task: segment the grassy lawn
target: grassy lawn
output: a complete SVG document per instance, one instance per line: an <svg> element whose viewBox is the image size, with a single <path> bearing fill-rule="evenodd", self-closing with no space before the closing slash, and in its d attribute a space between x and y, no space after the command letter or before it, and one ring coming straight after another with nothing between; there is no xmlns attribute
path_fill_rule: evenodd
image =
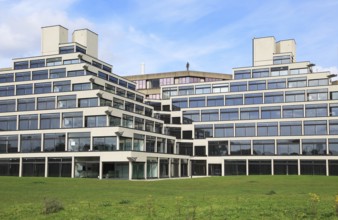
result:
<svg viewBox="0 0 338 220"><path fill-rule="evenodd" d="M337 219L335 205L335 195L338 195L338 177L310 176L241 176L237 177L215 177L173 180L149 181L132 181L60 178L36 178L0 177L0 219L317 219ZM64 209L56 213L48 214L43 213L45 202L53 199L61 202ZM315 193L320 197L320 201L312 203L308 193Z"/></svg>

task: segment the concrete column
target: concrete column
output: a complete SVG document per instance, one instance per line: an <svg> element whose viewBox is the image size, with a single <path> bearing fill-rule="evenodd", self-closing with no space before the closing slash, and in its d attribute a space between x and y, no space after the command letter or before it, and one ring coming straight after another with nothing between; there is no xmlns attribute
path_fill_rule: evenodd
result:
<svg viewBox="0 0 338 220"><path fill-rule="evenodd" d="M75 159L73 155L72 157L72 161L71 170L72 168L71 173L71 178L74 178L75 166Z"/></svg>
<svg viewBox="0 0 338 220"><path fill-rule="evenodd" d="M209 176L209 170L208 167L209 169L209 165L207 161L206 162L206 176Z"/></svg>
<svg viewBox="0 0 338 220"><path fill-rule="evenodd" d="M120 138L117 134L116 139L116 150L119 150L120 148Z"/></svg>
<svg viewBox="0 0 338 220"><path fill-rule="evenodd" d="M178 173L178 177L181 177L181 159L179 159L179 161L178 168L179 166Z"/></svg>
<svg viewBox="0 0 338 220"><path fill-rule="evenodd" d="M132 167L132 163L133 162L129 161L129 180L132 180L132 174L133 170Z"/></svg>
<svg viewBox="0 0 338 220"><path fill-rule="evenodd" d="M274 175L274 161L275 160L271 159L271 174Z"/></svg>
<svg viewBox="0 0 338 220"><path fill-rule="evenodd" d="M103 161L102 163L101 158L100 156L99 167L99 179L102 180L103 176Z"/></svg>
<svg viewBox="0 0 338 220"><path fill-rule="evenodd" d="M329 176L329 163L327 158L326 161L326 176Z"/></svg>
<svg viewBox="0 0 338 220"><path fill-rule="evenodd" d="M225 170L224 172L225 168L224 160L223 158L221 165L221 175L224 176L225 176Z"/></svg>
<svg viewBox="0 0 338 220"><path fill-rule="evenodd" d="M45 177L48 177L48 159L49 158L45 157Z"/></svg>
<svg viewBox="0 0 338 220"><path fill-rule="evenodd" d="M248 177L249 173L249 162L247 158L246 160L246 174Z"/></svg>
<svg viewBox="0 0 338 220"><path fill-rule="evenodd" d="M147 179L147 161L146 159L144 166L144 178Z"/></svg>
<svg viewBox="0 0 338 220"><path fill-rule="evenodd" d="M171 158L168 158L168 177L171 178Z"/></svg>
<svg viewBox="0 0 338 220"><path fill-rule="evenodd" d="M22 177L22 164L23 166L22 161L22 157L20 157L19 160L19 177Z"/></svg>
<svg viewBox="0 0 338 220"><path fill-rule="evenodd" d="M160 158L158 158L158 169L157 174L158 174L157 178L160 178ZM155 147L155 149L156 149L156 148Z"/></svg>
<svg viewBox="0 0 338 220"><path fill-rule="evenodd" d="M298 175L301 175L300 163L300 159L297 160L298 166Z"/></svg>

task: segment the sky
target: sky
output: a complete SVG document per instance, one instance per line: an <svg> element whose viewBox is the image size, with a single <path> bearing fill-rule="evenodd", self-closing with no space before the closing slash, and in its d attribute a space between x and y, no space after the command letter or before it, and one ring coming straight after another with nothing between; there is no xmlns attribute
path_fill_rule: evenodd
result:
<svg viewBox="0 0 338 220"><path fill-rule="evenodd" d="M295 39L297 44L297 61L310 61L316 65L315 70L330 70L334 73L338 73L338 0L277 0L175 0L43 0L0 0L0 68L12 66L12 58L35 56L41 55L41 26L61 25L69 29L69 40L73 30L87 28L99 34L99 59L113 65L113 72L119 75L131 75L140 74L141 64L145 63L145 73L153 73L185 70L188 61L191 70L224 73L232 73L232 68L252 65L252 38L257 37L274 36L276 40Z"/></svg>

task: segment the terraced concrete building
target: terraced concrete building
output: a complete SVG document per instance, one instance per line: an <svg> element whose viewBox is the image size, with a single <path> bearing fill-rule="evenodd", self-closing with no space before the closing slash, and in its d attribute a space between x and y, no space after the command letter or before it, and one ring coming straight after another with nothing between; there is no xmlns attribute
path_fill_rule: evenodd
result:
<svg viewBox="0 0 338 220"><path fill-rule="evenodd" d="M296 45L294 40L277 41L272 37L253 39L253 64L249 67L234 68L232 80L229 75L219 76L220 81L196 82L161 86L160 100L145 99L145 94L138 91L135 83L113 73L111 65L98 59L98 38L96 33L86 29L74 30L71 42L68 41L68 30L61 26L42 27L42 54L38 56L13 59L13 67L0 70L0 175L60 177L80 177L116 179L144 179L220 175L251 175L255 174L278 175L338 175L338 87L331 82L333 75L328 72L313 72L311 62L296 62ZM147 75L143 75L141 80L147 80Z"/></svg>

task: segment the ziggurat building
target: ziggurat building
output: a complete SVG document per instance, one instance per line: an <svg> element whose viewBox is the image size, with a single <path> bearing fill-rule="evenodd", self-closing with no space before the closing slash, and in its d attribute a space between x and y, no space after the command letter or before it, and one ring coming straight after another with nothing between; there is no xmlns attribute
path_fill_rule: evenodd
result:
<svg viewBox="0 0 338 220"><path fill-rule="evenodd" d="M333 75L328 72L313 72L313 64L309 62L296 62L296 45L294 40L275 41L274 37L253 38L253 64L249 67L233 68L233 75L192 71L185 71L136 76L124 78L113 73L111 65L98 59L98 35L88 29L74 30L71 43L68 39L68 30L61 26L42 27L42 56L13 59L13 67L0 69L0 175L25 176L119 179L149 179L200 176L249 175L338 175L338 88L332 80ZM136 89L145 89L143 85L153 85L153 91L147 96Z"/></svg>

